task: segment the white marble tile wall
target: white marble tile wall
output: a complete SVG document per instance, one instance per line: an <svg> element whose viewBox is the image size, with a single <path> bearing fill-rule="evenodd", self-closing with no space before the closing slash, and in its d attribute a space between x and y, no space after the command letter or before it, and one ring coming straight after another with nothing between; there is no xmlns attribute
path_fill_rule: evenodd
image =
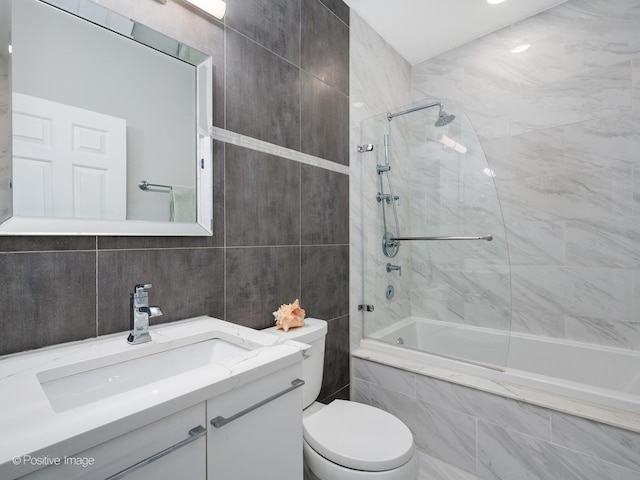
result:
<svg viewBox="0 0 640 480"><path fill-rule="evenodd" d="M0 220L5 218L9 214L10 194L9 188L10 168L10 159L8 146L4 141L0 141ZM8 66L7 61L4 57L0 57L0 139L7 139L9 130L9 95Z"/></svg>
<svg viewBox="0 0 640 480"><path fill-rule="evenodd" d="M640 236L636 226L640 212L640 80L640 6L636 0L570 0L560 6L410 68L352 11L352 98L362 109L352 108L352 145L359 143L361 119L426 98L441 98L460 106L475 129L495 180L505 217L513 286L512 330L640 351ZM486 479L640 479L639 434L437 380L353 357L352 366L352 399L387 409L405 421L414 432L421 452L421 478ZM436 245L427 252L412 248L412 284L411 301L394 314L422 312L425 316L461 321L483 315L471 311L489 307L491 302L466 302L465 297L482 298L466 269L476 260L496 280L485 298L496 298L489 292L502 287L498 268L478 251L459 252L446 245ZM415 199L411 235L425 227L442 234L464 218L473 227L472 217L487 212L449 202L461 193L472 201L471 179L462 191L442 186L454 165L438 151L423 154L437 162L414 164L411 176L424 175L424 194ZM363 262L371 262L360 246L363 213L376 214L359 200L365 186L362 160L351 154L352 247L351 336L353 347L362 336L362 316L354 310L362 298ZM518 57L507 51L523 38L533 46ZM423 224L417 222L419 210L441 208ZM365 237L364 248L376 249L378 240ZM487 317L505 318L499 307ZM411 71L410 87L405 75Z"/></svg>
<svg viewBox="0 0 640 480"><path fill-rule="evenodd" d="M352 347L356 347L363 333L363 318L368 333L388 324L390 320L407 317L409 311L408 290L399 285L410 283L410 268L406 268L408 260L404 251L391 262L404 265L402 278L394 272L387 274L385 266L388 260L381 255L381 227L379 223L379 205L374 198L378 190L376 165L384 162L383 136L391 126L381 115L375 120L368 120L365 136L361 136L361 123L365 120L410 102L411 66L382 39L353 9L350 20L350 125L350 264L350 335ZM393 172L394 187L401 188L406 170L400 163L395 162ZM356 309L365 299L376 306L375 312L363 314ZM356 146L362 143L374 143L374 151L370 153L356 153ZM399 293L392 301L386 301L385 292L386 285L393 285ZM394 146L393 157L400 159L403 155L396 155L397 148L402 148L403 140ZM399 213L404 219L406 208L400 208ZM374 234L363 235L363 229ZM363 272L367 272L367 279L363 278Z"/></svg>
<svg viewBox="0 0 640 480"><path fill-rule="evenodd" d="M640 113L640 55L637 55L632 61L632 109L634 113Z"/></svg>
<svg viewBox="0 0 640 480"><path fill-rule="evenodd" d="M365 314L364 334L367 335L410 315L409 295L411 282L410 253L407 249L401 249L395 257L389 258L383 255L381 245L384 228L382 217L383 207L387 218L387 230L395 233L396 229L392 206L384 202L377 202L376 195L381 191L390 194L388 180L390 175L394 195L402 195L406 188L405 171L401 160L409 157L404 154L406 143L402 137L395 136L389 147L392 172L379 176L376 172L376 166L385 164L384 134L388 134L391 126L383 113L362 121L361 143L374 145L374 150L369 153L360 154L357 159L362 170L359 194L363 222L366 234L359 239L364 265L364 276L363 280L366 303L375 305L375 311ZM409 213L402 200L396 208L400 228L409 224ZM387 272L386 267L387 263L400 266L402 275L395 271ZM387 290L390 286L394 292L393 298L387 298ZM378 184L382 180L382 191ZM361 312L358 317L362 318Z"/></svg>
<svg viewBox="0 0 640 480"><path fill-rule="evenodd" d="M564 4L413 67L412 74L412 99L442 97L463 107L477 131L495 180L506 223L513 279L513 330L640 351L639 291L638 282L640 237L637 225L640 220L640 58L640 5L634 0L607 2L592 0L569 0ZM532 44L529 50L515 56L508 51L518 40Z"/></svg>
<svg viewBox="0 0 640 480"><path fill-rule="evenodd" d="M532 479L621 479L628 480L640 478L640 434L588 420L441 380L405 371L359 358L353 358L352 400L374 405L391 412L403 420L413 432L417 446L425 453L421 466L421 478L430 478L426 473L436 471L434 478L470 479L475 477L494 480Z"/></svg>

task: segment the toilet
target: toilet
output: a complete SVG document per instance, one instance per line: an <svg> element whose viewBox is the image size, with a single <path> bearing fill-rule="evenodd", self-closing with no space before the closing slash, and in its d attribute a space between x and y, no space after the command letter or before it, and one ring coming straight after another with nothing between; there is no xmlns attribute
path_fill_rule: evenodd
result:
<svg viewBox="0 0 640 480"><path fill-rule="evenodd" d="M412 434L406 425L394 416L380 409L364 404L336 399L326 406L315 401L321 391L327 321L307 317L302 327L293 328L286 332L272 327L262 331L287 339L311 345L302 363L303 395L303 447L305 480L417 480L419 465Z"/></svg>

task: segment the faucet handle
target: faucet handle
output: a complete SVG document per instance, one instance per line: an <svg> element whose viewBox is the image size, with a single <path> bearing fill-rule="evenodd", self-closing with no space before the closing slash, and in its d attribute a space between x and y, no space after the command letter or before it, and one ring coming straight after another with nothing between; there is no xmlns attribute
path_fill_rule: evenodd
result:
<svg viewBox="0 0 640 480"><path fill-rule="evenodd" d="M134 292L137 294L142 293L144 290L152 288L152 284L136 284L134 287Z"/></svg>

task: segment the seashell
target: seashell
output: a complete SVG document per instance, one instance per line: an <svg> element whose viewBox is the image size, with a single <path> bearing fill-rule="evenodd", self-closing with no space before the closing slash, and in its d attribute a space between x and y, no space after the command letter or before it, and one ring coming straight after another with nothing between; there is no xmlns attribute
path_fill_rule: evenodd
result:
<svg viewBox="0 0 640 480"><path fill-rule="evenodd" d="M300 307L298 298L291 304L284 304L275 312L273 312L277 329L282 329L286 332L290 329L288 328L303 326L304 322L305 310Z"/></svg>

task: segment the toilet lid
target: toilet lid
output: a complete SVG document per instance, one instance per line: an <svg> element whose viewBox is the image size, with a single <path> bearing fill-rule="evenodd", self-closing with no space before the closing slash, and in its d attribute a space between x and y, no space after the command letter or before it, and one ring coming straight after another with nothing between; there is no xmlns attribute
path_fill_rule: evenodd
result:
<svg viewBox="0 0 640 480"><path fill-rule="evenodd" d="M394 416L380 409L359 403L341 400L336 400L303 420L304 438L315 451L332 462L351 469L367 471L382 471L397 468L410 460L414 453L413 437L407 426Z"/></svg>

